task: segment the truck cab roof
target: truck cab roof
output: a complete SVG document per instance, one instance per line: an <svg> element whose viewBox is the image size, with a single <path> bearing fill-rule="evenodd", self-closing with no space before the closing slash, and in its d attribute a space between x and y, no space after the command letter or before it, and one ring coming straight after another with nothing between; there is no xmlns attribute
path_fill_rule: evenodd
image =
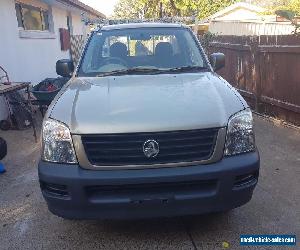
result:
<svg viewBox="0 0 300 250"><path fill-rule="evenodd" d="M186 25L177 23L168 23L150 22L147 22L143 23L133 23L119 24L109 25L105 25L100 29L103 30L113 30L128 29L147 28L172 28L187 27Z"/></svg>

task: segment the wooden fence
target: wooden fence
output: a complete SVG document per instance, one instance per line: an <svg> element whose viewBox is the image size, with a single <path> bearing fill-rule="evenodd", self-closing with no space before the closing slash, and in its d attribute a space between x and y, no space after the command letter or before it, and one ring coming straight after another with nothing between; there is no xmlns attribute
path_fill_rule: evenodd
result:
<svg viewBox="0 0 300 250"><path fill-rule="evenodd" d="M226 56L226 66L218 73L222 76L238 90L245 98L251 107L258 112L272 116L300 126L300 36L286 35L288 36L247 36L243 37L239 36L218 36L210 45L208 49L210 53L217 52L223 52Z"/></svg>
<svg viewBox="0 0 300 250"><path fill-rule="evenodd" d="M247 36L270 35L291 35L296 28L289 22L280 22L258 21L229 21L221 20L219 21L215 20L210 23L209 27L209 31L215 34L224 35Z"/></svg>

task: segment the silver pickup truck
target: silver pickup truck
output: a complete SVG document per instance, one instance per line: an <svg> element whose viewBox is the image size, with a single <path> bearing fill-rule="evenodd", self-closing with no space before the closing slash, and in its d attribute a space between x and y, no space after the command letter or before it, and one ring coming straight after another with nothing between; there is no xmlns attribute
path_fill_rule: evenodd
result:
<svg viewBox="0 0 300 250"><path fill-rule="evenodd" d="M69 60L59 60L55 68L60 76L73 76L52 103L44 119L42 131L42 153L38 168L41 190L51 212L64 218L87 219L100 219L109 218L120 219L188 215L230 210L248 202L258 181L259 169L259 155L255 145L252 114L247 104L238 92L214 71L225 66L225 56L220 53L212 54L208 60L197 38L187 26L179 24L161 23L135 23L129 24L106 25L92 33L88 40L77 68L73 69L73 63Z"/></svg>

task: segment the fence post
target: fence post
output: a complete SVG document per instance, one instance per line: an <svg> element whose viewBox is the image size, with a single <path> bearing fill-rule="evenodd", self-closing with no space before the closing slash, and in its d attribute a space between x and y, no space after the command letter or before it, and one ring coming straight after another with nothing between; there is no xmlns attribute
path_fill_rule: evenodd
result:
<svg viewBox="0 0 300 250"><path fill-rule="evenodd" d="M254 94L255 92L255 111L259 112L260 108L261 92L261 66L262 66L260 53L259 44L260 40L259 37L256 36L250 39L250 51L253 62L253 66L252 79L254 81L255 85Z"/></svg>

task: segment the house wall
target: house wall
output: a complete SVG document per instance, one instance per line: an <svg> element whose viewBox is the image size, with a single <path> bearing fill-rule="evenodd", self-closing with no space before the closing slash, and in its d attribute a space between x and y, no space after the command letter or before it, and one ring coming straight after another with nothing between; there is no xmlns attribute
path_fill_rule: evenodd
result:
<svg viewBox="0 0 300 250"><path fill-rule="evenodd" d="M36 83L47 77L53 77L57 76L55 72L55 64L58 59L69 58L69 51L61 51L60 45L59 28L67 28L67 19L68 11L57 7L51 7L53 19L53 31L54 35L51 37L43 39L21 38L19 32L15 10L15 0L0 0L0 32L1 36L0 43L0 63L9 73L11 81L29 81ZM71 13L72 18L73 34L83 34L85 26L82 24L80 15L76 13Z"/></svg>
<svg viewBox="0 0 300 250"><path fill-rule="evenodd" d="M242 8L237 8L239 9L234 9L234 10L228 13L227 13L223 16L218 17L213 20L261 20L262 16L260 16L257 12Z"/></svg>
<svg viewBox="0 0 300 250"><path fill-rule="evenodd" d="M39 81L48 76L56 76L55 69L54 70L56 60L62 58L69 58L68 52L61 52L58 29L61 28L67 28L66 12L57 8L52 8L52 12L54 24L54 37L52 38L41 39L25 38L20 38L20 35L16 17L14 1L12 0L0 0L0 32L1 36L0 43L0 63L8 72L12 81L30 81L34 83Z"/></svg>
<svg viewBox="0 0 300 250"><path fill-rule="evenodd" d="M214 21L210 23L209 30L211 32L220 35L232 35L239 36L258 35L256 36L265 35L289 35L293 33L294 28L291 24L287 23L265 22L248 22L226 21Z"/></svg>
<svg viewBox="0 0 300 250"><path fill-rule="evenodd" d="M69 13L67 9L56 6L51 8L53 19L53 34L44 38L21 38L17 22L14 0L0 0L0 32L1 36L0 41L0 65L4 67L9 74L11 81L29 81L35 84L48 77L56 77L55 64L57 60L70 57L69 51L61 51L60 44L59 28L67 28L67 16ZM73 33L77 34L83 34L83 25L80 20L80 12L76 13L71 12L72 18ZM6 116L6 108L2 100L0 98L0 120Z"/></svg>
<svg viewBox="0 0 300 250"><path fill-rule="evenodd" d="M72 22L73 28L72 35L85 35L87 32L87 26L83 25L82 21L81 20L81 16L77 14L73 13L71 14L72 18Z"/></svg>

